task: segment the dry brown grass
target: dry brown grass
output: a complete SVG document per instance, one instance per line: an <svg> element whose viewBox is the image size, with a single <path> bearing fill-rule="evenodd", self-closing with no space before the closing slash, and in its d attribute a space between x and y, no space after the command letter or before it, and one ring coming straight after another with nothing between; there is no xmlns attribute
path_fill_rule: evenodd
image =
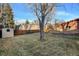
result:
<svg viewBox="0 0 79 59"><path fill-rule="evenodd" d="M0 55L8 55L12 56L21 55L26 56L30 55L30 56L34 55L37 56L35 55L40 56L38 55L45 56L55 56L53 55L58 56L66 56L66 55L70 56L79 55L79 40L75 40L75 37L79 37L77 36L72 36L74 37L70 36L60 35L56 35L49 33L48 33L45 35L46 41L41 42L40 40L39 42L39 34L37 33L32 33L34 34L29 34L17 36L13 38L0 39Z"/></svg>

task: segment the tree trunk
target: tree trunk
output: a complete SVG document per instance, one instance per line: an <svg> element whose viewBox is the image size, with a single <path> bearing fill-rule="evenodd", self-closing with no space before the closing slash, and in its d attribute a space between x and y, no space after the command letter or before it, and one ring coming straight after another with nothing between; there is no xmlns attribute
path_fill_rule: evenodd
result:
<svg viewBox="0 0 79 59"><path fill-rule="evenodd" d="M43 41L44 39L44 26L41 22L40 27L40 40Z"/></svg>
<svg viewBox="0 0 79 59"><path fill-rule="evenodd" d="M40 23L40 40L43 41L44 39L44 24L45 16L42 16L42 19Z"/></svg>

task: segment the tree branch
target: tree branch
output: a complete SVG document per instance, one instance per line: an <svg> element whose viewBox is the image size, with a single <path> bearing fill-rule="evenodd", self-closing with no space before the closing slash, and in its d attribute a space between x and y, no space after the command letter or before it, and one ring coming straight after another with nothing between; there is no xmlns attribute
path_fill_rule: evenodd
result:
<svg viewBox="0 0 79 59"><path fill-rule="evenodd" d="M54 11L55 5L56 4L52 4L51 8L49 5L45 13L45 15L46 17L48 13L49 14L53 9Z"/></svg>

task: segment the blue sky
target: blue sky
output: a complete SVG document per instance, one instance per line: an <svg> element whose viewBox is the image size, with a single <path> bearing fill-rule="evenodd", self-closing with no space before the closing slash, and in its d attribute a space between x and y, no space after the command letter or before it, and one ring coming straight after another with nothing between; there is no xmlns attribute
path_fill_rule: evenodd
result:
<svg viewBox="0 0 79 59"><path fill-rule="evenodd" d="M76 18L79 18L79 4L75 3L74 4L70 4L66 3L68 4L57 4L61 6L57 7L57 9L55 10L57 10L56 14L56 18L59 19L67 21L72 20Z"/></svg>
<svg viewBox="0 0 79 59"><path fill-rule="evenodd" d="M14 3L10 4L12 8L14 16L14 20L18 22L18 23L25 22L27 20L32 21L36 19L36 15L35 17L32 11L26 4L20 3L16 3L12 4Z"/></svg>
<svg viewBox="0 0 79 59"><path fill-rule="evenodd" d="M60 20L64 20L67 21L72 20L76 18L79 18L79 4L74 3L76 4L70 4L72 3L68 4L69 3L66 4L62 3L64 4L57 4L56 11L56 17L55 18ZM27 20L32 21L36 19L36 18L33 13L31 9L25 4L21 3L17 3L15 4L10 4L13 10L14 16L14 20L18 21L19 22L25 22L25 20L29 19Z"/></svg>

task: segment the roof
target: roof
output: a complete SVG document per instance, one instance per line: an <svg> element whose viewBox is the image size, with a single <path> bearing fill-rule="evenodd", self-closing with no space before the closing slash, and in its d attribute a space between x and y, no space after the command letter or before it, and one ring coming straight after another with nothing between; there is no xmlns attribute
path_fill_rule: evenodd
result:
<svg viewBox="0 0 79 59"><path fill-rule="evenodd" d="M68 22L79 21L79 18L78 18L65 22L61 23L61 25L64 24L68 23Z"/></svg>
<svg viewBox="0 0 79 59"><path fill-rule="evenodd" d="M74 19L70 21L67 22L78 21L79 21L79 18L75 18L77 19Z"/></svg>

